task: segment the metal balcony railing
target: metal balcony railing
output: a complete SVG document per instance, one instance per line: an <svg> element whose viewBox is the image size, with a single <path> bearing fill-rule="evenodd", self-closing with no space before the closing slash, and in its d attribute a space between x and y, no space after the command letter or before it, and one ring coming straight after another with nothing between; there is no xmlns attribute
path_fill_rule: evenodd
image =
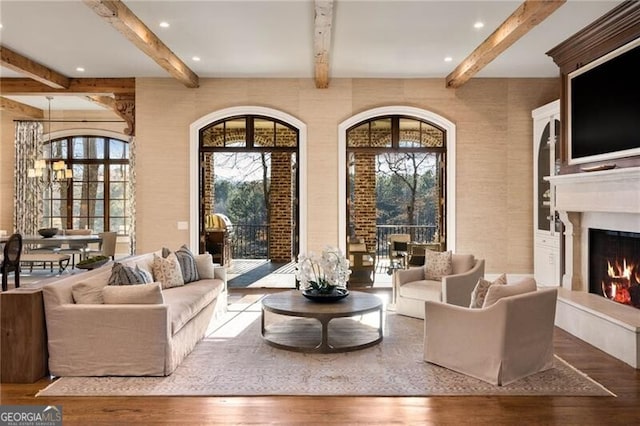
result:
<svg viewBox="0 0 640 426"><path fill-rule="evenodd" d="M239 224L234 224L231 231L232 258L237 259L269 259L269 225ZM432 242L438 228L434 225L376 225L377 230L376 234L377 242L376 252L379 257L388 257L388 236L392 234L407 234L411 235L411 241L418 242Z"/></svg>

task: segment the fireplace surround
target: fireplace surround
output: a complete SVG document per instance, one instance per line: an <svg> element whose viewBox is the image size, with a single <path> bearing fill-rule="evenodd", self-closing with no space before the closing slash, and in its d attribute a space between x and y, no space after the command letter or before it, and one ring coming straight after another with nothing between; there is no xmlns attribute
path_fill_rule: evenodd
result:
<svg viewBox="0 0 640 426"><path fill-rule="evenodd" d="M640 166L587 173L583 172L550 177L550 183L555 186L556 208L565 227L563 255L565 260L565 272L559 292L556 317L556 325L636 368L640 368L640 312L632 306L613 302L607 298L589 292L589 258L590 230L595 229L627 235L640 234Z"/></svg>

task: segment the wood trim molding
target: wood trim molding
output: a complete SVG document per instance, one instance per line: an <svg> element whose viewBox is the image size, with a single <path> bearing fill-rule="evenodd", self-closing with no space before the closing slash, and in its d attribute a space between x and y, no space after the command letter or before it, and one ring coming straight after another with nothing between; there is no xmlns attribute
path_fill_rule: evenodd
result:
<svg viewBox="0 0 640 426"><path fill-rule="evenodd" d="M83 0L85 4L122 34L131 42L157 63L171 75L189 88L199 88L199 77L176 55L120 0Z"/></svg>
<svg viewBox="0 0 640 426"><path fill-rule="evenodd" d="M567 74L633 40L640 37L640 2L631 0L623 2L606 14L549 51L547 53L560 68L561 74Z"/></svg>
<svg viewBox="0 0 640 426"><path fill-rule="evenodd" d="M4 46L0 46L0 64L4 66L50 87L57 89L64 89L69 87L70 83L70 79L63 75L20 54Z"/></svg>
<svg viewBox="0 0 640 426"><path fill-rule="evenodd" d="M561 123L567 123L568 113L568 74L622 46L640 37L640 1L629 0L620 4L597 20L547 52L560 68L561 78ZM561 174L579 173L581 167L606 163L611 161L605 161L575 165L568 165L568 151L567 142L570 129L563 125L562 130L561 159ZM617 159L615 162L618 168L640 166L640 156Z"/></svg>
<svg viewBox="0 0 640 426"><path fill-rule="evenodd" d="M315 82L316 88L328 88L329 84L329 55L331 47L331 41L333 14L333 0L315 0L315 7L314 32L314 51L315 73Z"/></svg>
<svg viewBox="0 0 640 426"><path fill-rule="evenodd" d="M446 88L456 88L460 87L514 43L558 9L567 0L525 0L499 27L466 58L446 77Z"/></svg>
<svg viewBox="0 0 640 426"><path fill-rule="evenodd" d="M3 97L0 97L0 111L6 111L14 115L19 117L23 117L35 119L44 119L44 114L43 110Z"/></svg>
<svg viewBox="0 0 640 426"><path fill-rule="evenodd" d="M82 93L108 94L129 93L135 92L135 78L90 78L70 79L69 87L65 89L55 89L28 78L0 78L0 92L4 94L21 94L44 93L71 93L75 94Z"/></svg>

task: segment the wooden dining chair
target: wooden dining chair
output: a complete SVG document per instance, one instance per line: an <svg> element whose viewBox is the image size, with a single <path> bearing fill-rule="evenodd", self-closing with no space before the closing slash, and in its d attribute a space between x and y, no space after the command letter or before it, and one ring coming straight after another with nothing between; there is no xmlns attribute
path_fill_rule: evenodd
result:
<svg viewBox="0 0 640 426"><path fill-rule="evenodd" d="M7 291L8 287L8 275L10 272L14 272L14 278L15 288L19 288L20 284L20 258L22 250L22 236L19 234L12 234L9 238L4 247L2 263L0 268L2 275L2 291Z"/></svg>

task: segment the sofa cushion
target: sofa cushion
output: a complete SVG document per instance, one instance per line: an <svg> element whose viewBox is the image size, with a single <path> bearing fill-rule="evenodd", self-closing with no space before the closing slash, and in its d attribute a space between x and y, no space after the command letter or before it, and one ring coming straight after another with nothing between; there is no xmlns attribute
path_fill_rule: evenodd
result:
<svg viewBox="0 0 640 426"><path fill-rule="evenodd" d="M154 253L154 259L152 267L153 273L155 280L162 283L162 288L166 289L178 286L184 286L184 281L180 265L175 253L171 253L165 258L163 258Z"/></svg>
<svg viewBox="0 0 640 426"><path fill-rule="evenodd" d="M506 285L507 281L506 274L503 273L492 282L484 279L480 278L477 283L471 294L471 299L470 308L482 308L489 288L493 285Z"/></svg>
<svg viewBox="0 0 640 426"><path fill-rule="evenodd" d="M452 251L438 252L432 251L427 249L425 252L424 275L426 280L441 280L443 276L450 275L452 274Z"/></svg>
<svg viewBox="0 0 640 426"><path fill-rule="evenodd" d="M489 287L484 303L482 307L487 307L492 305L502 298L516 295L535 291L537 290L536 281L532 278L526 278L513 284L493 286Z"/></svg>
<svg viewBox="0 0 640 426"><path fill-rule="evenodd" d="M424 300L441 301L442 284L441 281L423 280L418 281L414 281L406 283L399 287L399 293L401 297L415 299Z"/></svg>
<svg viewBox="0 0 640 426"><path fill-rule="evenodd" d="M209 253L202 254L194 255L195 259L196 265L200 279L211 279L215 278L215 268L213 262L212 255Z"/></svg>
<svg viewBox="0 0 640 426"><path fill-rule="evenodd" d="M132 286L105 286L102 291L102 296L105 304L162 304L164 301L160 283L156 282L157 283L144 284Z"/></svg>
<svg viewBox="0 0 640 426"><path fill-rule="evenodd" d="M115 262L112 267L111 275L108 281L108 285L126 285L143 284L153 282L152 277L149 276L148 273L141 269L136 265L135 267L131 266L126 266L119 262Z"/></svg>
<svg viewBox="0 0 640 426"><path fill-rule="evenodd" d="M223 280L200 280L187 285L171 288L164 291L165 303L169 305L169 310L171 317L171 325L172 335L174 335L205 307L213 301L219 294L223 286ZM212 285L212 281L217 281L217 285Z"/></svg>
<svg viewBox="0 0 640 426"><path fill-rule="evenodd" d="M472 269L475 265L475 259L474 255L470 254L452 254L452 274L460 274L468 271Z"/></svg>
<svg viewBox="0 0 640 426"><path fill-rule="evenodd" d="M103 299L102 292L103 288L107 286L107 283L101 280L93 280L89 281L82 281L72 285L72 293L73 299L76 304L103 304Z"/></svg>
<svg viewBox="0 0 640 426"><path fill-rule="evenodd" d="M179 249L174 252L179 262L184 283L188 283L199 280L199 276L197 268L195 259L193 254L186 245L182 245ZM165 259L171 252L168 248L162 248L162 255Z"/></svg>

